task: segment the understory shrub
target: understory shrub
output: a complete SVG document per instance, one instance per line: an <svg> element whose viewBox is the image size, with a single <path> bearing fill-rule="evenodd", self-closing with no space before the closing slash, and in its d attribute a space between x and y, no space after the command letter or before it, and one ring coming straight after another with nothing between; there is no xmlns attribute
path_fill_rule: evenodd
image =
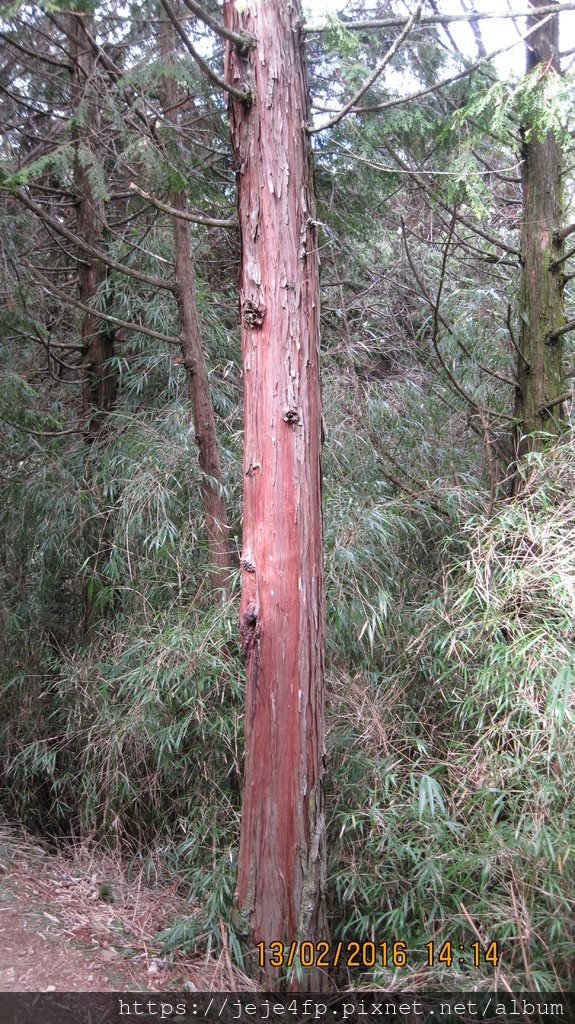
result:
<svg viewBox="0 0 575 1024"><path fill-rule="evenodd" d="M575 657L575 447L572 438L545 455L533 455L525 466L520 496L501 502L490 518L475 515L464 524L456 558L447 557L442 583L419 609L420 627L407 645L407 668L368 680L343 674L332 683L330 829L332 918L338 938L407 943L407 966L376 970L376 980L386 985L511 986L528 989L572 988L575 941L574 663ZM435 965L428 968L425 944L434 940ZM484 954L495 940L499 962L486 962ZM479 965L474 966L470 944L480 942ZM378 642L389 646L391 630L381 628ZM466 948L460 964L459 944Z"/></svg>

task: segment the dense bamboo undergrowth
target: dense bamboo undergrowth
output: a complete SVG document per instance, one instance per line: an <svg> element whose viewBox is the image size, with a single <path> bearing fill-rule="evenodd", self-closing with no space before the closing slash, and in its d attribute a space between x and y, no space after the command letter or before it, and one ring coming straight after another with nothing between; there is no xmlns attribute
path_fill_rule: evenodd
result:
<svg viewBox="0 0 575 1024"><path fill-rule="evenodd" d="M502 79L491 61L438 89L436 84L470 61L449 49L439 29L412 32L388 70L360 100L369 107L312 134L317 212L322 278L323 498L327 611L327 911L331 938L362 943L405 942L406 963L337 974L336 983L404 988L572 989L575 976L575 746L573 742L575 639L575 451L568 394L544 413L559 439L541 433L518 471L513 444L525 426L516 413L516 369L529 318L521 308L521 144L538 134L564 151L564 223L572 221L572 75ZM235 172L221 90L205 79L179 37L168 61L144 21L158 5L145 3L121 35L113 4L89 5L94 7L104 45L72 110L66 34L48 5L14 5L10 59L0 70L10 87L10 124L0 148L0 243L4 276L0 285L0 807L60 845L91 840L116 850L129 866L180 890L190 910L161 935L167 949L216 950L224 933L236 964L247 965L248 941L234 906L243 777L244 665L237 631L242 543L242 373L236 287L241 252L234 218ZM222 465L222 481L202 478L176 296L172 216L189 216L198 314ZM371 29L354 35L337 21L306 41L317 120L355 91L386 53L387 41ZM114 328L114 347L104 369L113 381L113 397L90 433L82 405L86 356L79 343L101 318ZM226 598L214 601L202 492L216 491L228 515L231 571ZM425 963L430 940L436 947L498 943L499 961ZM572 225L555 246L563 262L549 268L573 320ZM78 188L97 200L97 256L75 235ZM97 261L94 291L78 290L78 253ZM28 129L29 104L41 110L47 148L38 153ZM204 29L185 20L188 38L205 45ZM166 92L182 98L171 118L161 104ZM88 107L97 100L103 129L90 128ZM267 313L255 305L246 321L259 330ZM423 91L417 102L399 97L405 83ZM573 334L565 333L563 364L572 362ZM224 56L220 39L210 52L214 65Z"/></svg>
<svg viewBox="0 0 575 1024"><path fill-rule="evenodd" d="M376 972L378 984L428 985L431 975L413 968L425 962L424 942L498 940L502 964L466 972L456 984L490 984L500 976L519 987L548 988L569 982L574 943L571 912L575 893L573 861L572 746L573 608L575 580L572 545L575 450L570 440L536 459L520 501L504 500L486 517L480 491L448 483L461 468L462 448L430 451L424 430L410 434L411 455L435 472L434 494L441 497L448 514L440 514L423 493L418 502L377 477L381 428L397 429L409 398L388 385L386 412L373 403L373 384L358 386L353 408L338 376L327 374L325 500L329 657L329 911L334 936L362 941L402 937L410 951L409 968ZM200 908L165 935L167 945L218 945L220 915L228 922L232 951L240 959L243 936L230 910L235 875L242 768L242 666L235 634L237 588L224 608L210 606L202 544L200 490L190 471L189 416L182 406L184 381L178 370L170 386L169 404L136 419L127 377L125 410L114 413L87 492L79 446L66 439L21 439L20 459L2 489L10 498L2 560L3 673L2 803L13 815L55 837L96 838L116 847L155 877L176 878ZM238 523L237 433L230 429L227 472L229 505ZM96 519L101 540L97 577L85 553L83 525ZM85 583L91 584L94 612L88 633L83 632L81 609ZM371 442L349 427L358 414L376 417ZM451 984L456 966L434 968L433 983Z"/></svg>

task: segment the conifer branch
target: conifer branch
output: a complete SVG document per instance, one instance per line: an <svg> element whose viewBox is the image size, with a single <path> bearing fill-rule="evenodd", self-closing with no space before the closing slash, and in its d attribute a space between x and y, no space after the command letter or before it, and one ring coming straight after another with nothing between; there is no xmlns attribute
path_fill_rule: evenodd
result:
<svg viewBox="0 0 575 1024"><path fill-rule="evenodd" d="M139 188L135 183L130 182L130 191L137 194L159 209L182 220L202 225L216 227L233 228L238 226L236 219L219 219L200 214L192 214L187 211L178 209L158 199L154 196Z"/></svg>
<svg viewBox="0 0 575 1024"><path fill-rule="evenodd" d="M195 48L181 24L169 1L170 0L160 0L162 6L175 29L187 50L209 80L222 89L243 103L249 102L251 97L249 91L239 90L231 85L215 72L199 53Z"/></svg>
<svg viewBox="0 0 575 1024"><path fill-rule="evenodd" d="M506 244L500 239L488 232L480 228L461 214L457 213L457 219L460 223L485 240L513 256L520 257L519 251ZM418 174L418 170L411 168L399 155L387 141L383 144L394 160L404 169L411 172L412 180L416 182L425 194L429 197L430 190L428 185ZM449 212L449 208L447 204L439 200L439 205Z"/></svg>
<svg viewBox="0 0 575 1024"><path fill-rule="evenodd" d="M18 188L13 193L21 203L33 212L46 224L63 237L74 244L79 250L103 263L109 267L137 280L155 287L167 290L173 293L175 289L175 283L154 277L130 267L115 260L102 251L91 245L48 213L25 193L23 189Z"/></svg>
<svg viewBox="0 0 575 1024"><path fill-rule="evenodd" d="M480 407L475 401L459 383L444 359L439 346L439 323L446 323L440 312L440 304L445 282L449 249L457 220L457 208L455 207L452 214L448 235L443 251L439 282L435 300L433 301L432 344L439 363L446 374L454 389L474 411L483 422L483 417L488 414L495 418L499 418L514 422L513 417ZM411 268L417 279L417 273L407 242L407 237L404 232L404 237L407 257Z"/></svg>
<svg viewBox="0 0 575 1024"><path fill-rule="evenodd" d="M241 53L253 48L258 44L255 38L247 33L239 34L228 29L221 23L212 17L194 0L184 0L185 6L193 13L208 27L216 34L232 43L237 50Z"/></svg>
<svg viewBox="0 0 575 1024"><path fill-rule="evenodd" d="M363 114L385 110L405 104L436 92L456 82L482 68L492 60L516 46L519 42L524 41L534 32L538 30L551 16L547 17L533 25L511 43L491 52L459 72L446 78L435 84L402 97L398 97L377 103L355 108L350 111L355 114ZM313 131L321 131L325 125ZM422 24L422 18L418 24Z"/></svg>
<svg viewBox="0 0 575 1024"><path fill-rule="evenodd" d="M27 47L20 41L15 39L13 34L0 31L0 39L2 39L11 46L28 56L46 63L59 69L71 70L72 66L70 62L66 61L59 61L44 52L35 51Z"/></svg>
<svg viewBox="0 0 575 1024"><path fill-rule="evenodd" d="M26 260L21 261L42 286L56 297L69 304L96 318L112 324L117 327L154 338L172 345L180 345L180 341L177 337L164 334L153 329L118 318L100 311L84 303L80 300L70 295L55 285L35 266ZM74 349L84 351L83 346L74 346ZM61 347L72 348L68 345Z"/></svg>
<svg viewBox="0 0 575 1024"><path fill-rule="evenodd" d="M408 260L421 294L425 299L435 315L437 307L436 303L429 294L419 274L415 263L412 261L407 242L405 222L402 217L401 222L401 230ZM505 384L516 387L518 382L515 379L491 369L476 359L476 364L481 371ZM464 354L467 358L472 359L472 354L465 344L456 336L452 328L438 309L437 314L442 325L448 333L454 340L457 346Z"/></svg>
<svg viewBox="0 0 575 1024"><path fill-rule="evenodd" d="M339 123L376 81L398 51L404 41L410 33L414 25L419 21L423 4L420 3L382 59L366 79L352 98L327 122L320 127L311 130L315 132L328 129Z"/></svg>

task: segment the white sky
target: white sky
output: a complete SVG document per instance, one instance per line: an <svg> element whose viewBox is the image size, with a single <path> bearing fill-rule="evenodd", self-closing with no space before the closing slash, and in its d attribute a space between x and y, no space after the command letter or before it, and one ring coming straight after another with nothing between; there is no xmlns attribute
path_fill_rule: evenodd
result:
<svg viewBox="0 0 575 1024"><path fill-rule="evenodd" d="M494 60L501 77L506 77L510 74L519 76L525 72L525 46L517 36L526 30L525 19L519 19L515 25L511 19L489 19L479 23L487 52L490 53L504 46L514 44L512 49ZM345 0L304 0L304 7L309 13L310 20L345 11ZM450 26L451 34L462 52L475 57L476 51L475 41L470 26L463 23L456 23ZM560 17L560 45L563 52L575 46L575 11L566 11ZM470 7L476 12L492 12L505 7L505 0L471 0ZM441 14L462 14L462 8L459 0L439 0L438 5ZM528 0L509 0L510 10L524 10L528 8ZM406 13L410 13L414 6L414 0L406 0Z"/></svg>

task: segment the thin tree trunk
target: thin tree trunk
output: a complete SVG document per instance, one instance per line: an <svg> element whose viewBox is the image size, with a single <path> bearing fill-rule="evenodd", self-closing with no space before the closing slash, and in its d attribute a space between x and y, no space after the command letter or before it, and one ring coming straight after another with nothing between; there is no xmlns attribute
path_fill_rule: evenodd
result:
<svg viewBox="0 0 575 1024"><path fill-rule="evenodd" d="M269 945L275 940L287 943L325 938L324 703L324 655L325 629L321 492L321 440L319 260L310 150L305 127L310 118L300 5L290 0L277 0L244 6L225 0L226 28L251 34L257 41L255 49L240 51L228 44L226 59L227 82L239 89L249 87L253 98L248 104L234 98L230 102L231 133L237 171L241 238L240 307L244 375L244 512L240 636L246 662L245 771L237 889L238 904L247 917L252 941L267 946L262 973L267 985L277 986L285 969L270 966ZM323 987L324 972L311 970L289 983Z"/></svg>
<svg viewBox="0 0 575 1024"><path fill-rule="evenodd" d="M95 74L96 68L95 58L88 37L94 34L93 4L89 0L79 6L81 13L70 15L70 29L72 68L72 105L75 123L72 134L75 148L74 163L74 185L76 204L76 230L80 239L101 249L104 224L104 203L95 191L90 175L92 159L96 158L100 128L100 113L97 99ZM114 333L108 326L100 327L97 313L85 312L82 321L82 406L84 422L84 438L87 445L92 445L102 434L116 395L116 376L106 364L114 353ZM87 636L91 626L94 603L99 586L100 562L105 545L104 528L97 517L89 517L84 524L84 538L91 565L91 578L86 581L84 599L84 624ZM78 264L78 298L85 306L91 306L99 287L105 279L107 270L102 262L80 250ZM88 457L85 466L85 487L93 490L93 465Z"/></svg>
<svg viewBox="0 0 575 1024"><path fill-rule="evenodd" d="M84 14L70 14L72 46L72 100L75 119L83 121L72 130L75 147L74 170L74 183L77 213L77 234L91 245L99 245L103 233L104 217L103 201L96 194L90 178L90 163L96 147L99 130L99 111L96 97L95 60L87 35L93 35L94 27L90 4L84 4ZM107 328L99 327L97 314L85 313L82 324L83 359L83 412L86 424L86 441L91 444L99 435L115 399L116 389L115 375L104 365L114 352L114 332ZM81 252L78 264L79 287L78 298L89 306L106 275L105 265Z"/></svg>
<svg viewBox="0 0 575 1024"><path fill-rule="evenodd" d="M206 363L204 355L197 306L193 257L189 224L178 217L173 217L174 258L177 286L176 295L180 316L182 357L186 375L202 478L201 484L210 560L213 566L211 584L214 591L225 592L229 583L230 567L231 562L227 513L215 418ZM179 91L176 81L168 76L164 79L163 98L166 118L177 119ZM164 56L169 56L173 43L172 25L164 21L160 50ZM174 190L169 193L169 205L175 209L186 211L185 194Z"/></svg>
<svg viewBox="0 0 575 1024"><path fill-rule="evenodd" d="M563 403L553 404L564 391L562 336L553 335L564 324L564 279L562 267L555 262L562 257L563 241L559 236L563 223L562 178L562 153L560 143L550 130L543 137L531 126L527 124L522 127L523 143L522 181L523 185L522 264L522 283L520 299L520 353L517 370L518 387L516 396L517 436L517 452L519 457L529 450L543 448L545 438L532 435L535 431L559 436L564 426ZM530 36L527 43L527 73L539 71L542 90L548 77L559 74L559 20L555 15ZM530 0L534 11L543 6L543 0ZM535 14L528 20L534 25L538 20Z"/></svg>

